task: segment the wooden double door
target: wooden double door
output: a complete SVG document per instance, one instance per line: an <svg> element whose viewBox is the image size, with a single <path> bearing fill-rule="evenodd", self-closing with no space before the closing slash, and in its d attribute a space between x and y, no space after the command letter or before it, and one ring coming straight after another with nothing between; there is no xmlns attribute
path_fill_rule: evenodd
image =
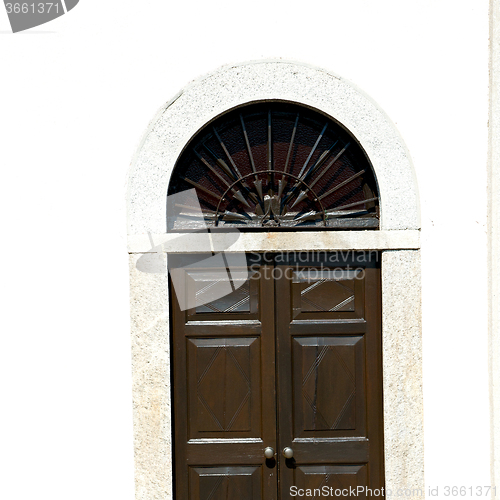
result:
<svg viewBox="0 0 500 500"><path fill-rule="evenodd" d="M351 494L356 487L378 489L384 486L383 452L380 270L377 262L356 263L356 253L346 262L339 262L328 254L305 258L252 256L247 263L248 278L232 269L233 283L230 294L215 299L223 270L197 263L180 262L179 267L184 266L185 287L172 286L172 321L174 432L174 486L176 500L284 500L312 492L339 496L339 489ZM189 309L181 311L175 292L193 300ZM363 498L366 491L357 490L356 498Z"/></svg>

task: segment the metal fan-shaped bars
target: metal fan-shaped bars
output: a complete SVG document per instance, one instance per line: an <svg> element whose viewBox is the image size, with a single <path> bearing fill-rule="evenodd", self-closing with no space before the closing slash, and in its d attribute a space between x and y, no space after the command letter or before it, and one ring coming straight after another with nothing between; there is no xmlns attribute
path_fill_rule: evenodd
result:
<svg viewBox="0 0 500 500"><path fill-rule="evenodd" d="M332 121L322 117L322 121L295 113L275 111L269 109L244 116L243 112L233 113L232 119L209 127L201 132L201 138L194 141L178 174L180 181L196 189L205 224L213 226L232 225L250 227L318 226L348 228L378 228L378 200L373 183L370 187L371 167L359 147L345 131ZM181 218L192 223L195 219L194 206L177 204Z"/></svg>

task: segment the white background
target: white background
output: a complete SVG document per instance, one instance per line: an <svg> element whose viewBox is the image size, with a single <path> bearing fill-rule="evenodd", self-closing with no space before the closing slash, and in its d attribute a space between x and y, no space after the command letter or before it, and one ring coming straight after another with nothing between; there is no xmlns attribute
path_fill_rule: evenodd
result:
<svg viewBox="0 0 500 500"><path fill-rule="evenodd" d="M0 498L8 500L133 500L133 461L128 279L125 224L125 185L128 166L145 129L159 107L193 79L224 64L268 57L283 57L321 66L346 78L368 93L395 122L413 158L420 188L423 234L423 300L425 468L427 486L490 484L487 343L486 186L488 74L488 0L338 0L305 2L256 0L252 2L129 0L110 2L83 0L65 16L24 33L11 34L6 12L0 7L0 212L1 216L0 473Z"/></svg>

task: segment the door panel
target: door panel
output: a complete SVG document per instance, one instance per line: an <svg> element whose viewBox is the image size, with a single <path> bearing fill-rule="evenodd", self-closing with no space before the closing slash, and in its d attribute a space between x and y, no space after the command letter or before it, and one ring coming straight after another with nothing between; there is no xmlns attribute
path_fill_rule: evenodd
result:
<svg viewBox="0 0 500 500"><path fill-rule="evenodd" d="M219 338L187 338L187 367L189 404L189 439L259 437L261 436L261 401L258 396L260 392L260 338L242 337Z"/></svg>
<svg viewBox="0 0 500 500"><path fill-rule="evenodd" d="M287 271L287 275L292 276L291 285L293 315L292 320L325 320L363 318L363 280L359 278L362 272L361 270L337 268L333 269L304 266L303 263L299 269L295 266Z"/></svg>
<svg viewBox="0 0 500 500"><path fill-rule="evenodd" d="M197 303L196 307L188 310L187 319L191 321L212 321L220 319L224 321L231 319L257 319L259 310L259 289L258 280L254 278L256 273L249 271L249 279L232 279L232 285L227 281L221 281L220 269L216 268L202 269L191 269L185 272L186 287L185 292L188 296L188 303ZM226 295L215 299L221 290L226 288ZM226 272L222 269L224 277Z"/></svg>
<svg viewBox="0 0 500 500"><path fill-rule="evenodd" d="M195 500L233 498L260 500L289 500L291 486L307 489L368 486L376 490L384 485L383 457L380 270L376 263L355 269L347 263L329 266L323 262L284 262L277 259L275 263L253 262L248 278L226 296L204 303L217 287L217 270L197 268L191 264L186 275L186 293L201 300L189 310L181 311L176 300L172 300L173 314L173 355L175 482L176 498ZM273 460L264 459L264 449L269 446L277 452ZM280 452L287 446L294 450L293 458L286 460Z"/></svg>
<svg viewBox="0 0 500 500"><path fill-rule="evenodd" d="M191 491L190 500L223 500L230 499L253 500L257 498L261 498L262 484L262 467L214 467L196 468L194 467L190 469L190 477Z"/></svg>
<svg viewBox="0 0 500 500"><path fill-rule="evenodd" d="M364 349L364 338L360 336L329 336L293 337L292 344L293 365L292 372L294 399L294 436L298 438L324 438L366 436L366 431Z"/></svg>
<svg viewBox="0 0 500 500"><path fill-rule="evenodd" d="M340 489L349 492L349 488L355 488L359 485L363 486L367 485L367 466L363 464L359 465L327 466L302 466L297 468L295 476L297 488L304 489L320 489L321 494L327 492L331 499L336 496L331 492ZM361 494L355 498L366 498ZM343 495L344 498L348 497L353 495Z"/></svg>

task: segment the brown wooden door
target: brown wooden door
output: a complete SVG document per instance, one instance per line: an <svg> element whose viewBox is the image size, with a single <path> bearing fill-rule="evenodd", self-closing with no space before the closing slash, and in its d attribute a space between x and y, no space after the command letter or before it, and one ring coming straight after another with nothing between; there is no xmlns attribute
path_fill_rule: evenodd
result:
<svg viewBox="0 0 500 500"><path fill-rule="evenodd" d="M218 286L215 269L191 264L185 275L186 285L182 293L196 295L200 305L181 312L177 299L172 300L173 318L173 369L175 498L181 500L237 499L246 500L289 500L291 488L319 490L367 486L374 489L383 487L381 342L380 329L380 272L376 264L352 266L354 261L329 263L327 254L321 261L296 262L276 257L273 262L249 262L250 278L236 283L235 291L210 302L210 293ZM267 446L276 450L275 458L267 461L263 453ZM281 451L286 447L293 449L293 457L286 460Z"/></svg>
<svg viewBox="0 0 500 500"><path fill-rule="evenodd" d="M379 490L384 485L382 408L380 272L375 263L359 266L354 259L340 267L338 263L330 263L327 255L315 262L302 263L292 261L278 265L284 278L276 281L277 307L277 341L279 440L279 448L291 447L294 457L279 466L281 499L289 498L290 487L315 490L319 489L322 494L361 486ZM364 493L360 491L356 498L364 498Z"/></svg>

